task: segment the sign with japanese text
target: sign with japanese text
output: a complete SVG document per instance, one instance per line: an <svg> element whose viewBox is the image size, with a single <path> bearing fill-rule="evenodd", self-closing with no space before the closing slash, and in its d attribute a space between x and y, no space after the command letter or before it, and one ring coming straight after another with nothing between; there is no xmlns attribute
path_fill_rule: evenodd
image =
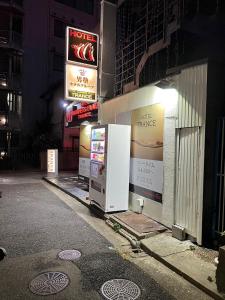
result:
<svg viewBox="0 0 225 300"><path fill-rule="evenodd" d="M97 70L90 68L88 68L81 66L69 64L66 64L66 68L65 89L65 98L69 100L76 101L93 102L97 101Z"/></svg>
<svg viewBox="0 0 225 300"><path fill-rule="evenodd" d="M66 127L73 127L78 125L84 121L84 120L88 120L90 122L96 122L98 119L98 102L93 103L91 104L83 102L81 102L80 105L69 105L66 109L66 114L65 119L66 123Z"/></svg>
<svg viewBox="0 0 225 300"><path fill-rule="evenodd" d="M98 35L93 33L70 27L67 27L66 32L66 59L68 63L72 63L81 65L85 65L89 67L92 67L97 68L98 64Z"/></svg>
<svg viewBox="0 0 225 300"><path fill-rule="evenodd" d="M50 173L54 173L56 176L58 173L58 149L48 149L47 152L47 172Z"/></svg>
<svg viewBox="0 0 225 300"><path fill-rule="evenodd" d="M131 134L131 154L130 177L130 191L155 201L162 202L163 178L163 137L164 115L164 107L160 104L155 104L150 106L144 107L133 111L131 117L131 123L132 127Z"/></svg>

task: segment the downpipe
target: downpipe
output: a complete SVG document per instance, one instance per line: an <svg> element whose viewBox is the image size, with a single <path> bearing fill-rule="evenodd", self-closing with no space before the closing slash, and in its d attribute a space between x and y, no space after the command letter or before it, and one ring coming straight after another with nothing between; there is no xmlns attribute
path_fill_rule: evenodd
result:
<svg viewBox="0 0 225 300"><path fill-rule="evenodd" d="M106 224L108 225L115 231L121 235L129 241L134 252L141 252L140 243L137 239L129 234L123 229L122 229L118 223L114 223L109 220L106 220Z"/></svg>

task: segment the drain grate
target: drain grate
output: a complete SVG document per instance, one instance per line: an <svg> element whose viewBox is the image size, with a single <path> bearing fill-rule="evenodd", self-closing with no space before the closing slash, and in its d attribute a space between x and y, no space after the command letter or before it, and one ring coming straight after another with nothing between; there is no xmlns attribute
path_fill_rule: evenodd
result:
<svg viewBox="0 0 225 300"><path fill-rule="evenodd" d="M46 272L41 274L40 274L30 282L29 288L32 293L39 295L48 295L55 294L61 291L67 287L69 283L69 276L61 272Z"/></svg>
<svg viewBox="0 0 225 300"><path fill-rule="evenodd" d="M101 292L104 297L109 300L119 299L130 300L134 300L138 298L139 297L141 293L140 289L134 282L124 279L113 279L104 283L101 288Z"/></svg>
<svg viewBox="0 0 225 300"><path fill-rule="evenodd" d="M70 261L79 259L81 256L81 252L77 250L65 250L63 251L62 251L58 253L58 257L63 260L68 260Z"/></svg>

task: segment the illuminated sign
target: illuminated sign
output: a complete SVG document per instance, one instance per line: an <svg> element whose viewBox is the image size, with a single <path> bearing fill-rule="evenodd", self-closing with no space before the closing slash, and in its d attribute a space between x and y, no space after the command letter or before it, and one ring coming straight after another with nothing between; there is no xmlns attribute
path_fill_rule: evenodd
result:
<svg viewBox="0 0 225 300"><path fill-rule="evenodd" d="M65 93L65 98L70 100L75 101L94 102L97 101L97 70L80 66L69 64L67 64L66 67Z"/></svg>
<svg viewBox="0 0 225 300"><path fill-rule="evenodd" d="M97 68L98 64L98 35L96 34L81 30L76 28L68 27L67 26L66 35L66 47L67 51L66 55L67 55L66 59L68 63L73 63L83 65L91 66Z"/></svg>
<svg viewBox="0 0 225 300"><path fill-rule="evenodd" d="M47 152L47 172L50 173L58 174L58 149L48 149Z"/></svg>
<svg viewBox="0 0 225 300"><path fill-rule="evenodd" d="M96 102L92 104L85 103L81 108L77 108L76 106L69 106L66 111L66 117L65 119L66 123L66 127L71 127L75 126L79 124L85 120L93 121L97 121L98 117L98 103Z"/></svg>

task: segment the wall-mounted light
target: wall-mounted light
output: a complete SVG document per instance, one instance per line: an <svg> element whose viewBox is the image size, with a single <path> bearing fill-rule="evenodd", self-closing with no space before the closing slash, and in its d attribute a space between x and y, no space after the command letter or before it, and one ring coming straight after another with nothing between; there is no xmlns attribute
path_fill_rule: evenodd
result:
<svg viewBox="0 0 225 300"><path fill-rule="evenodd" d="M3 126L6 124L6 117L4 115L0 115L0 125Z"/></svg>
<svg viewBox="0 0 225 300"><path fill-rule="evenodd" d="M165 108L166 108L167 112L176 110L178 98L178 93L176 89L172 88L168 89L164 89L158 88L155 93L155 102L161 103Z"/></svg>
<svg viewBox="0 0 225 300"><path fill-rule="evenodd" d="M0 83L0 85L6 87L7 85L6 81L5 80L1 80Z"/></svg>
<svg viewBox="0 0 225 300"><path fill-rule="evenodd" d="M0 159L2 159L6 156L6 152L5 151L1 151L0 154Z"/></svg>
<svg viewBox="0 0 225 300"><path fill-rule="evenodd" d="M170 111L171 113L176 111L178 98L178 93L175 87L175 83L174 79L170 78L166 78L161 80L154 84L158 89L156 90L155 97L155 101L161 103L166 109L168 114Z"/></svg>
<svg viewBox="0 0 225 300"><path fill-rule="evenodd" d="M174 80L167 78L165 79L163 79L157 82L155 85L156 86L162 89L169 89L174 88L175 84Z"/></svg>

